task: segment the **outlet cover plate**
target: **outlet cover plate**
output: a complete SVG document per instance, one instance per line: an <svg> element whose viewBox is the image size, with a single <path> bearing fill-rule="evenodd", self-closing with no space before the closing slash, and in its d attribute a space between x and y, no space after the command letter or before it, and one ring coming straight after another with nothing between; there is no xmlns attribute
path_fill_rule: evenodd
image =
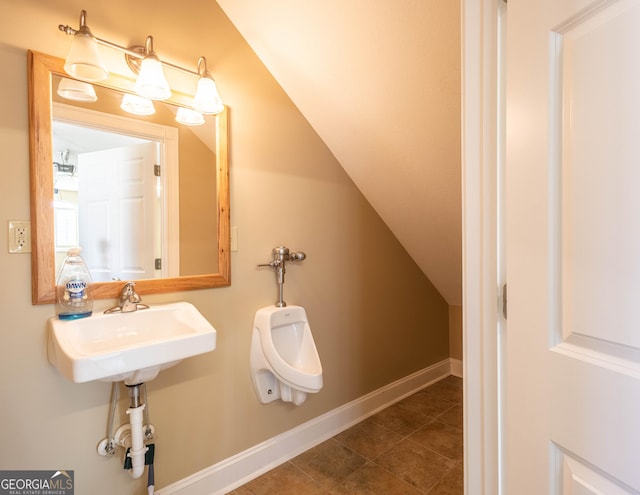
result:
<svg viewBox="0 0 640 495"><path fill-rule="evenodd" d="M27 221L8 221L8 243L9 253L31 253L31 222Z"/></svg>

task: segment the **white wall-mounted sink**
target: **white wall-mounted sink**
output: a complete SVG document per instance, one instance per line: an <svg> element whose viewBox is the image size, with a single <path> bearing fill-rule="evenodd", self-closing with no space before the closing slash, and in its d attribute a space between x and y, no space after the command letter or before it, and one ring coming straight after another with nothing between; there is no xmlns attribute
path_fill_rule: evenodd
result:
<svg viewBox="0 0 640 495"><path fill-rule="evenodd" d="M186 358L214 350L216 346L216 331L191 303L179 302L163 305L159 305L129 313L99 314L75 320L61 320L55 317L48 320L48 359L65 377L74 382L79 383L96 380L107 381L123 381L128 384L138 384L155 378L161 370L174 365Z"/></svg>

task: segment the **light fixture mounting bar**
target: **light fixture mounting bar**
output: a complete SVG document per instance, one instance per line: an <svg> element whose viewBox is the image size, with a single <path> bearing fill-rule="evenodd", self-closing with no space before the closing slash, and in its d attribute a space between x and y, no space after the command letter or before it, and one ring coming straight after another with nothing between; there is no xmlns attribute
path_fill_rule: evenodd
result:
<svg viewBox="0 0 640 495"><path fill-rule="evenodd" d="M140 51L135 51L104 39L93 36L98 43L124 53L124 54L141 60L145 58L145 53L141 53ZM200 76L199 72L191 70L175 64L159 59L160 63L165 66L191 75ZM70 26L59 24L58 29L68 35L75 35L78 31Z"/></svg>

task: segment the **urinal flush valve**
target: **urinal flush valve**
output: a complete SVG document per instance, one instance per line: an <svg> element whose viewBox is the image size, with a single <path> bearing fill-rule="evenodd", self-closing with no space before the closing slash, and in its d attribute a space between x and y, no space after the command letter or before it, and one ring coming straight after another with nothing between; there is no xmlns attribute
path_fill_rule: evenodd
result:
<svg viewBox="0 0 640 495"><path fill-rule="evenodd" d="M283 299L283 293L284 275L286 271L285 265L287 261L302 261L307 258L305 252L295 252L291 253L289 249L283 246L273 248L272 255L273 253L273 260L268 263L258 265L259 267L268 266L275 269L277 282L279 286L279 299L276 303L276 306L281 307L287 306Z"/></svg>

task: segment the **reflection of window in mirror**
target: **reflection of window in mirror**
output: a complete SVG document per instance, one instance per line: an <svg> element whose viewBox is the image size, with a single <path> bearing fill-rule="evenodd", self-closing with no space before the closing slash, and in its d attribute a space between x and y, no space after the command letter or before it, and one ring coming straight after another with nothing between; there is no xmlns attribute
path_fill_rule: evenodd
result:
<svg viewBox="0 0 640 495"><path fill-rule="evenodd" d="M70 201L55 198L54 201L54 232L56 257L58 257L58 253L65 253L71 248L79 245L78 231L77 206L77 199L74 198ZM72 191L65 189L61 189L55 195L63 198ZM56 262L56 269L60 266Z"/></svg>
<svg viewBox="0 0 640 495"><path fill-rule="evenodd" d="M117 103L123 95L115 90L96 88L97 102L78 103L58 98L54 90L53 121L53 160L62 166L54 169L54 198L57 204L77 207L77 238L95 281L149 279L217 272L217 219L215 214L206 215L202 212L215 212L217 207L215 167L215 121L211 116L204 126L190 127L175 123L176 107L154 101L155 114L147 117L135 117L122 111ZM73 230L72 219L67 216L65 225L56 223L56 270L64 258L66 243L59 243L59 237L66 236ZM54 89L59 82L54 78Z"/></svg>

